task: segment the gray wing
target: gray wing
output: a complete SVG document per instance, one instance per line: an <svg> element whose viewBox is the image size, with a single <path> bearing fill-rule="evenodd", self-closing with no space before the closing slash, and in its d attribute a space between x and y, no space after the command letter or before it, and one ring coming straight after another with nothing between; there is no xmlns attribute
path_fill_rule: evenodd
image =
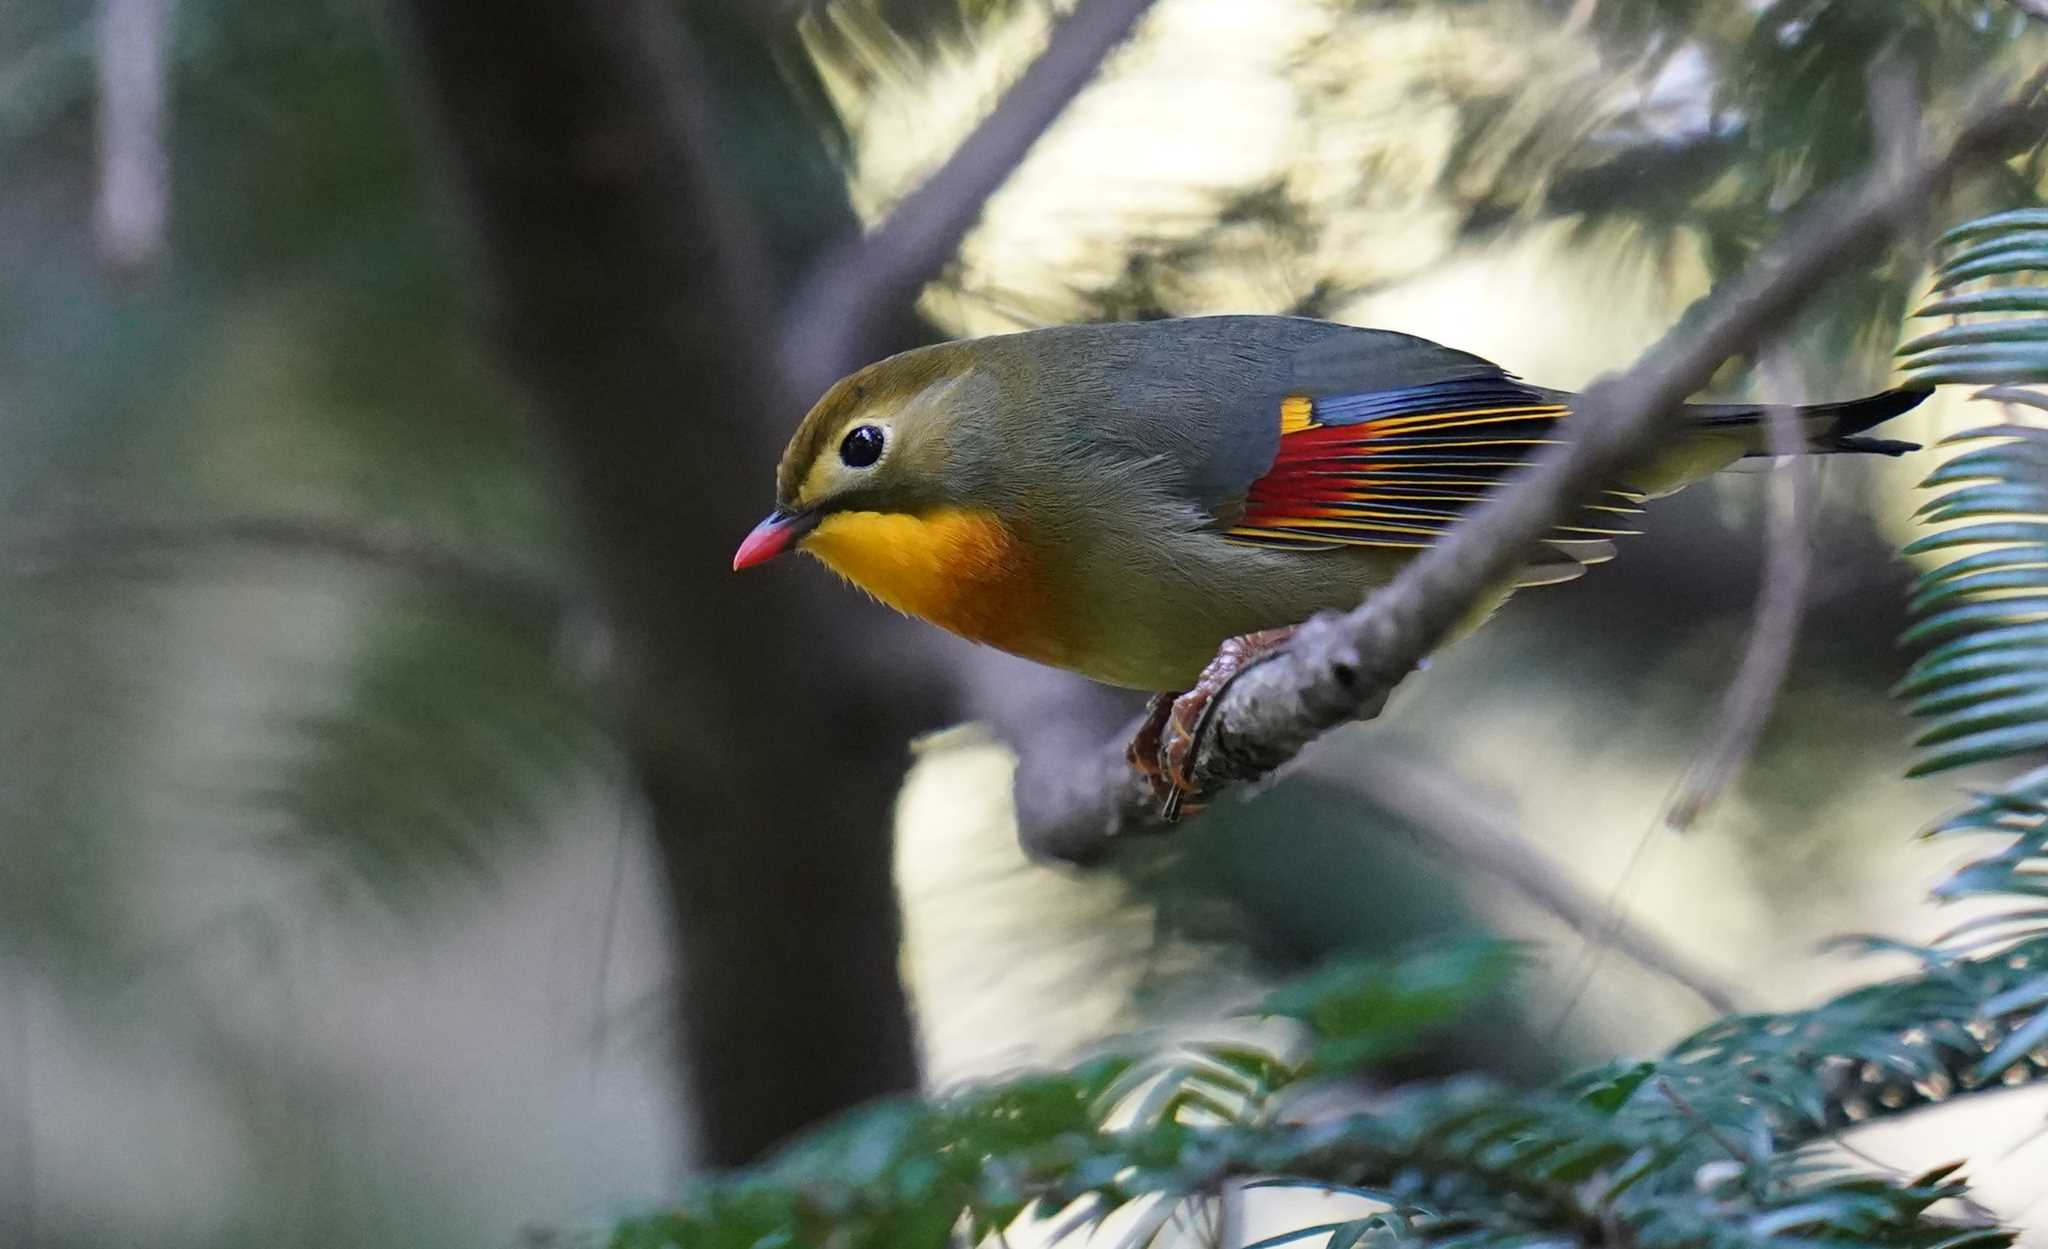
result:
<svg viewBox="0 0 2048 1249"><path fill-rule="evenodd" d="M1410 335L1299 317L1226 315L1033 331L1051 337L1073 381L1066 434L1099 449L1105 444L1171 469L1176 493L1223 517L1240 506L1247 489L1272 466L1280 444L1282 404L1291 396L1318 398L1404 389L1467 378L1506 378L1504 371L1487 360Z"/></svg>

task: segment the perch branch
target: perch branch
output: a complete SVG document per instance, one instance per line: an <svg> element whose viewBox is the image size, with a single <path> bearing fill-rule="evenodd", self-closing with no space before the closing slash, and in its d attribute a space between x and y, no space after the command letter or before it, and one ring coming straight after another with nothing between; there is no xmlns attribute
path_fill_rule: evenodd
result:
<svg viewBox="0 0 2048 1249"><path fill-rule="evenodd" d="M2048 71L2042 71L2012 99L1975 106L1950 140L1905 171L1874 174L1824 199L1742 275L1710 299L1702 315L1673 328L1627 372L1595 382L1575 405L1570 439L1544 450L1517 483L1490 499L1359 607L1345 614L1323 613L1304 623L1286 649L1243 673L1217 700L1211 728L1191 772L1205 795L1266 777L1327 729L1376 713L1396 686L1462 623L1485 591L1504 582L1546 534L1578 503L1621 475L1652 446L1668 412L1705 386L1726 359L1755 349L1833 275L1883 249L1910 216L1901 209L1931 200L1964 169L2001 159L2040 141L2048 118L2040 99ZM1071 798L1051 819L1021 829L1026 844L1034 853L1076 858L1101 853L1115 837L1160 826L1148 781L1103 754L1069 790Z"/></svg>
<svg viewBox="0 0 2048 1249"><path fill-rule="evenodd" d="M796 402L807 406L836 379L885 350L892 324L951 259L993 195L1067 106L1097 74L1106 57L1127 39L1153 0L1085 0L1055 28L1045 49L943 165L895 207L880 226L823 257L793 299L784 326L781 355L784 384Z"/></svg>

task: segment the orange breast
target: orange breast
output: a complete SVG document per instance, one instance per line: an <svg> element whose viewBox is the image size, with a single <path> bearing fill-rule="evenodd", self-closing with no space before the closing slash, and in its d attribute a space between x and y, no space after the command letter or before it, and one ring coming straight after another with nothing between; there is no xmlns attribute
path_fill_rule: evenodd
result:
<svg viewBox="0 0 2048 1249"><path fill-rule="evenodd" d="M971 640L1048 664L1068 663L1070 649L1048 584L1028 547L993 515L964 509L943 509L922 515L863 512L830 514L804 539L803 546L844 577L898 611L921 618Z"/></svg>

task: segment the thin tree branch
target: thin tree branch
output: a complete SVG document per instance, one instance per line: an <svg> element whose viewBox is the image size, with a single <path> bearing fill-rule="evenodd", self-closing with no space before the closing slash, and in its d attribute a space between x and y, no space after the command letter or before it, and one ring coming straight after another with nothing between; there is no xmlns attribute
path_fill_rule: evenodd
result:
<svg viewBox="0 0 2048 1249"><path fill-rule="evenodd" d="M1720 795L1750 757L1787 676L1804 613L1812 566L1812 470L1790 408L1774 403L1764 410L1769 449L1778 462L1771 475L1762 578L1747 644L1735 675L1721 697L1711 731L1705 736L1665 809L1663 825L1678 833L1689 830ZM1771 386L1781 394L1782 382Z"/></svg>
<svg viewBox="0 0 2048 1249"><path fill-rule="evenodd" d="M1056 26L1044 51L1002 97L999 104L938 169L896 206L878 228L825 256L794 297L784 322L781 355L784 384L795 402L808 405L835 380L886 350L894 322L948 263L992 196L1150 9L1153 0L1085 0Z"/></svg>
<svg viewBox="0 0 2048 1249"><path fill-rule="evenodd" d="M2048 21L2048 0L2008 0L2011 4L2021 12L2026 15L2039 20Z"/></svg>
<svg viewBox="0 0 2048 1249"><path fill-rule="evenodd" d="M168 213L168 158L164 147L169 33L174 0L100 0L96 15L99 181L93 217L100 258L118 275L132 276L148 268L160 254Z"/></svg>
<svg viewBox="0 0 2048 1249"><path fill-rule="evenodd" d="M1558 866L1496 814L1447 777L1434 773L1428 766L1375 754L1336 762L1323 756L1304 763L1297 774L1396 816L1418 834L1418 849L1492 876L1582 936L1607 945L1645 969L1686 989L1722 1015L1739 1009L1734 988L1692 962L1653 933L1585 893Z"/></svg>
<svg viewBox="0 0 2048 1249"><path fill-rule="evenodd" d="M1594 383L1576 403L1568 441L1545 449L1518 482L1485 503L1356 610L1318 615L1299 628L1288 648L1242 674L1218 699L1210 732L1191 771L1205 795L1267 776L1325 730L1376 713L1394 687L1463 622L1484 592L1506 581L1532 548L1578 503L1618 477L1653 446L1669 412L1703 387L1726 359L1755 349L1835 274L1881 250L1899 232L1905 206L1928 202L1965 169L2000 160L2041 140L2048 117L2040 99L2048 71L2042 71L2011 100L1974 107L1952 139L1900 176L1872 175L1820 203L1739 278L1710 299L1703 314L1672 329L1626 373ZM1107 762L1106 751L1078 782L1074 801L1052 822L1021 830L1027 846L1040 853L1099 853L1110 838L1159 826L1157 806L1145 777Z"/></svg>

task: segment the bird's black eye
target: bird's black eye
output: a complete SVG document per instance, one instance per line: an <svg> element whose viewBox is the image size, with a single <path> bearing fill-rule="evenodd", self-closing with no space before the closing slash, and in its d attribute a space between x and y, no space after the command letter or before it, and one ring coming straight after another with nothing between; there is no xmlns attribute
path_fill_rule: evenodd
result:
<svg viewBox="0 0 2048 1249"><path fill-rule="evenodd" d="M853 468L864 468L872 465L881 457L885 443L884 431L874 425L860 425L848 432L842 441L839 452L842 463Z"/></svg>

